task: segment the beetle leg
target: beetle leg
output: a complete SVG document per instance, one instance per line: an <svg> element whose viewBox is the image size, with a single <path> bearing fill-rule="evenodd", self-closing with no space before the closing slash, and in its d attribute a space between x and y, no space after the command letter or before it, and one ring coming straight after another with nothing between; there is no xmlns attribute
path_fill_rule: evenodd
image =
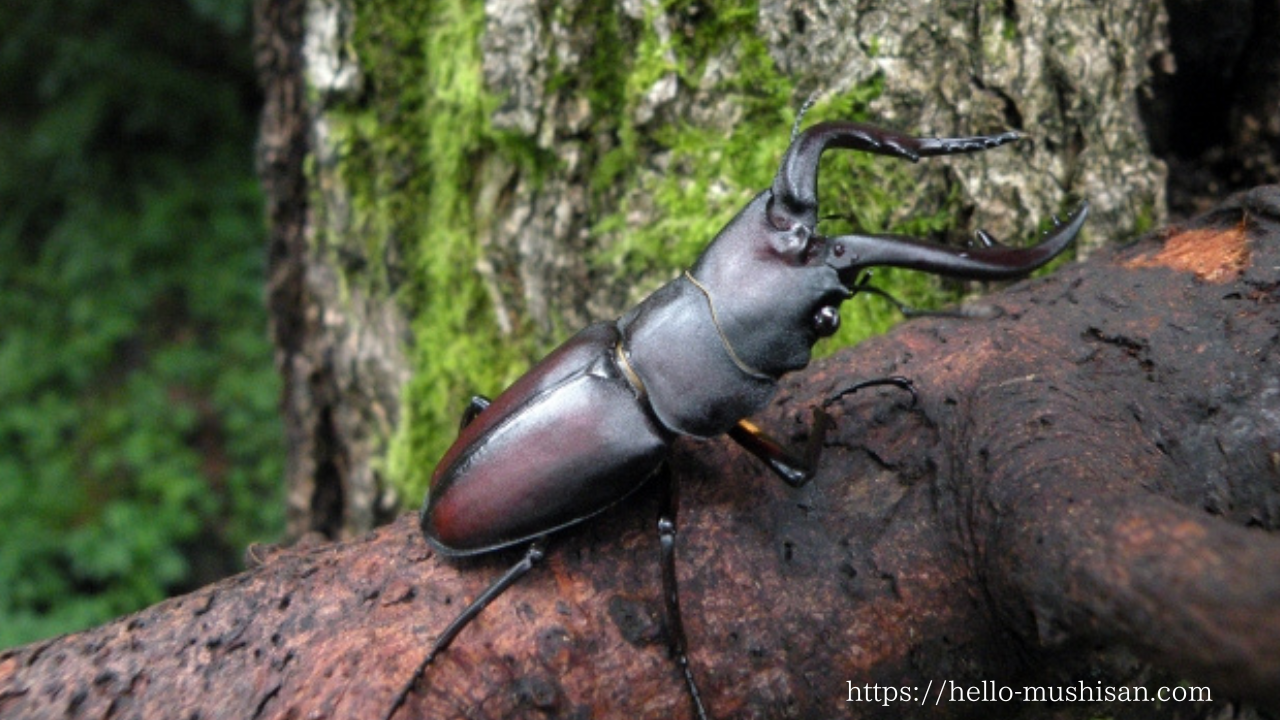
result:
<svg viewBox="0 0 1280 720"><path fill-rule="evenodd" d="M707 715L688 660L687 639L684 631L679 603L675 561L676 518L678 508L678 487L669 467L665 463L661 471L665 476L660 483L660 506L658 522L665 612L668 626L669 648L671 655L682 672L690 695L695 716L700 720L707 720Z"/></svg>
<svg viewBox="0 0 1280 720"><path fill-rule="evenodd" d="M862 389L869 387L891 385L897 387L910 393L912 397L912 406L918 405L919 397L912 381L908 378L901 376L890 376L857 383L824 400L821 408L825 409L847 395L852 394Z"/></svg>
<svg viewBox="0 0 1280 720"><path fill-rule="evenodd" d="M491 404L491 400L485 396L475 395L470 400L467 407L463 411L460 422L459 431L460 431L470 424L477 416Z"/></svg>
<svg viewBox="0 0 1280 720"><path fill-rule="evenodd" d="M747 420L740 420L727 434L745 449L763 461L788 484L794 487L801 487L811 480L816 470L824 438L832 422L830 416L821 408L814 408L814 419L807 442L798 457L760 428Z"/></svg>
<svg viewBox="0 0 1280 720"><path fill-rule="evenodd" d="M473 620L496 598L518 580L530 571L545 555L546 535L533 540L523 558L513 566L471 602L446 628L437 638L431 650L402 689L384 718L389 720L405 701L436 656L447 648L459 633Z"/></svg>
<svg viewBox="0 0 1280 720"><path fill-rule="evenodd" d="M545 535L533 541L526 552L525 556L477 597L471 603L441 634L436 641L424 664L429 664L435 656L447 648L460 631L467 625L497 597L528 572L545 556Z"/></svg>
<svg viewBox="0 0 1280 720"><path fill-rule="evenodd" d="M729 436L754 455L763 461L788 484L798 488L808 483L816 472L824 438L833 421L825 409L844 396L868 387L887 385L892 385L911 392L913 405L919 400L911 380L904 377L893 376L865 381L846 388L824 401L820 407L814 408L814 420L808 439L799 457L789 451L781 443L747 420L742 420L728 432Z"/></svg>

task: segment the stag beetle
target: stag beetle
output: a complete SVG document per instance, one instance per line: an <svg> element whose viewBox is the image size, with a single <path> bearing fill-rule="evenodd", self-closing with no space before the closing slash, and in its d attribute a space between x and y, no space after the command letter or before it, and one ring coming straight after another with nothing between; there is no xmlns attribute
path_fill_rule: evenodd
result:
<svg viewBox="0 0 1280 720"><path fill-rule="evenodd" d="M622 500L664 469L670 446L676 437L729 435L797 488L811 479L830 417L817 407L809 439L801 454L793 454L745 419L769 404L781 376L807 366L814 343L838 329L840 304L867 287L858 277L871 266L893 266L970 279L1001 279L1022 276L1060 254L1079 232L1089 209L1085 202L1032 248L1005 247L980 230L974 248L959 249L902 236L854 234L827 237L816 233L818 161L826 148L853 149L908 159L984 151L1019 139L1018 132L959 138L918 138L855 122L837 121L816 124L794 135L771 187L759 193L711 242L694 265L617 320L590 325L555 350L493 401L476 396L464 413L458 437L434 470L427 502L421 512L421 528L430 546L446 557L474 555L529 542L525 556L477 598L443 631L390 710L393 715L431 662L474 617L543 557L546 535L587 519ZM673 489L667 481L658 524L669 644L687 685L696 717L706 717L687 657L675 583ZM857 383L839 396L873 385L890 384L915 392L906 378L893 377Z"/></svg>

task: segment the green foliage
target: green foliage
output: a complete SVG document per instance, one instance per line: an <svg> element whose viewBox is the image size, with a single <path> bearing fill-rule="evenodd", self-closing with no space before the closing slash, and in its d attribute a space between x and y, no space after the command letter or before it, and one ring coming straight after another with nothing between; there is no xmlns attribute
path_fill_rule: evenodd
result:
<svg viewBox="0 0 1280 720"><path fill-rule="evenodd" d="M282 440L277 414L278 380L272 368L262 299L265 247L261 200L251 164L257 102L249 59L248 0L157 4L100 0L9 0L0 7L0 92L7 100L0 108L0 516L0 647L95 624L233 571L244 543L277 532L282 522L280 491Z"/></svg>

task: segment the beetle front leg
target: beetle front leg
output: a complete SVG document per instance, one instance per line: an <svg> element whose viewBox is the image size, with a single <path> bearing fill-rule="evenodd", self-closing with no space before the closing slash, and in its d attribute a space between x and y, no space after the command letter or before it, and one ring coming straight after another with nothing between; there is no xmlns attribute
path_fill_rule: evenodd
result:
<svg viewBox="0 0 1280 720"><path fill-rule="evenodd" d="M913 406L918 399L913 385L909 379L897 375L858 383L825 400L821 406L814 408L814 421L807 441L799 457L790 452L781 443L747 420L742 420L728 432L729 436L754 455L763 461L788 484L794 487L802 487L810 481L816 472L825 436L833 421L825 409L844 396L868 387L891 385L911 392Z"/></svg>
<svg viewBox="0 0 1280 720"><path fill-rule="evenodd" d="M815 473L825 435L832 422L830 416L821 408L814 408L814 418L809 437L799 456L792 453L781 443L747 420L741 420L727 434L745 449L763 461L777 474L792 487L801 487L811 480Z"/></svg>
<svg viewBox="0 0 1280 720"><path fill-rule="evenodd" d="M679 603L675 558L676 519L678 508L678 487L669 466L664 463L661 473L666 477L660 478L660 505L658 526L661 554L661 565L665 611L668 628L669 650L683 674L690 696L695 716L700 720L707 720L707 715L688 660L687 645Z"/></svg>
<svg viewBox="0 0 1280 720"><path fill-rule="evenodd" d="M822 405L823 409L827 408L845 396L869 387L884 386L890 385L906 391L912 396L911 407L918 405L919 397L912 381L908 378L901 376L889 376L860 382L842 390L825 400Z"/></svg>

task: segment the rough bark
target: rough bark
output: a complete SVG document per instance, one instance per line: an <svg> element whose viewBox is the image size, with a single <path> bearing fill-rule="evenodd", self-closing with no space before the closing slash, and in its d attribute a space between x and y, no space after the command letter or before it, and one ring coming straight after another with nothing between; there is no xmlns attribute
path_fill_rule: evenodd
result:
<svg viewBox="0 0 1280 720"><path fill-rule="evenodd" d="M857 380L897 373L914 379L920 402L893 388L851 395L834 405L837 423L812 484L791 490L727 440L680 442L671 460L682 489L679 572L693 667L715 717L979 717L1026 714L1059 717L1206 717L1280 710L1280 322L1280 188L1269 187L1235 198L1204 219L983 299L987 319L921 318L793 376L759 423L792 443L804 440L812 406ZM0 653L0 717L364 718L382 716L434 636L514 555L450 564L429 552L409 516L355 541L284 551L254 570L93 630ZM647 496L555 538L546 563L496 602L432 665L398 717L689 717L688 699L662 642L654 500ZM849 686L908 689L915 697L948 681L965 686L1176 686L1210 686L1212 702L1121 703L847 702Z"/></svg>
<svg viewBox="0 0 1280 720"><path fill-rule="evenodd" d="M366 258L350 242L350 197L339 179L322 108L335 95L355 91L359 76L341 53L349 20L340 4L285 0L259 0L255 3L256 63L264 90L264 104L257 155L270 228L267 298L277 365L284 381L282 403L287 439L286 488L287 534L295 539L313 531L329 538L350 537L394 516L397 501L378 469L399 410L399 392L407 378L407 319L388 291L372 292L369 285L345 283L344 268L357 263L379 268L368 277L395 274L395 257Z"/></svg>
<svg viewBox="0 0 1280 720"><path fill-rule="evenodd" d="M761 0L760 26L782 71L818 88L845 87L882 73L889 91L871 106L878 119L939 133L962 127L1004 126L1026 132L1031 140L1024 152L986 158L979 169L961 164L947 180L959 185L967 202L980 209L981 221L1009 234L1063 208L1063 190L1090 200L1099 238L1133 237L1142 222L1164 221L1164 166L1151 152L1137 108L1140 96L1148 91L1149 65L1167 51L1165 10L1162 2L1065 3L1052 0L989 3L804 0Z"/></svg>

